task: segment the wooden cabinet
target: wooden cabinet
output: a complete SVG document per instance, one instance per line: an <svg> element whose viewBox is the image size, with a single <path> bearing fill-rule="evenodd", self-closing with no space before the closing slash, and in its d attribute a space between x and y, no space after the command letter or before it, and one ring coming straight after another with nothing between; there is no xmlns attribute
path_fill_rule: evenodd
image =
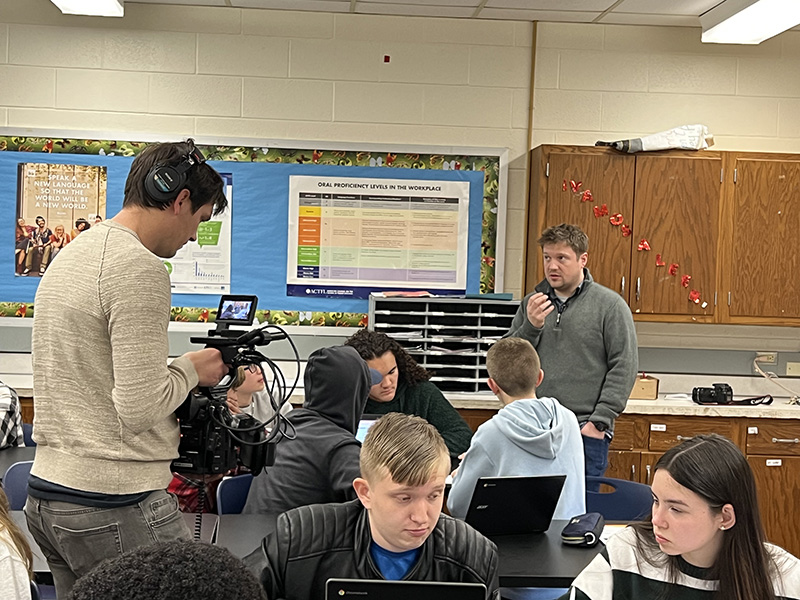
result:
<svg viewBox="0 0 800 600"><path fill-rule="evenodd" d="M578 224L590 238L588 267L596 281L620 293L637 315L650 315L659 320L688 320L709 321L713 319L716 294L718 224L722 182L722 157L718 152L678 152L625 155L606 148L567 146L540 146L532 151L531 202L529 208L525 289L528 293L542 279L541 254L536 241L543 228L565 222ZM631 235L623 236L623 225L612 225L610 218L620 214L624 227L630 227ZM692 288L700 292L700 302L688 300ZM681 285L682 275L692 276L688 288ZM671 263L679 265L675 275L668 274ZM591 191L592 199L588 201L582 194ZM608 213L597 212L605 204ZM574 191L573 182L581 187Z"/></svg>
<svg viewBox="0 0 800 600"><path fill-rule="evenodd" d="M608 466L605 473L605 477L610 477L632 481L639 481L641 458L641 452L637 451L627 451L609 450L608 462Z"/></svg>
<svg viewBox="0 0 800 600"><path fill-rule="evenodd" d="M731 156L733 182L729 195L727 220L731 233L729 270L722 272L722 278L730 292L729 300L729 314L732 322L784 323L783 319L800 317L800 280L793 275L800 265L800 155L738 153Z"/></svg>
<svg viewBox="0 0 800 600"><path fill-rule="evenodd" d="M761 514L768 541L777 544L796 556L800 550L800 519L796 519L797 509L797 500L800 495L800 457L776 456L748 456L748 461L754 473Z"/></svg>
<svg viewBox="0 0 800 600"><path fill-rule="evenodd" d="M528 293L542 279L541 252L536 242L543 228L563 222L577 223L590 237L589 267L596 281L620 293L630 305L636 320L800 326L800 279L791 276L800 265L800 154L668 151L626 155L607 148L545 145L532 150L524 290ZM632 228L632 234L625 238L608 220L615 213L622 215L624 224ZM605 204L610 214L596 217L594 209ZM592 192L592 201L581 202L586 189ZM643 238L652 250L638 250ZM700 295L697 302L689 300L692 289ZM574 193L569 182L580 183L580 191ZM669 274L670 264L679 265L674 276ZM685 288L681 280L685 274L692 277ZM662 267L656 265L656 254L661 254Z"/></svg>
<svg viewBox="0 0 800 600"><path fill-rule="evenodd" d="M754 473L762 517L769 541L778 544L796 555L800 552L800 520L796 518L797 500L800 495L800 423L794 420L774 419L748 419L743 424L746 428L746 451L750 465Z"/></svg>
<svg viewBox="0 0 800 600"><path fill-rule="evenodd" d="M719 210L721 191L722 160L717 152L688 155L645 154L636 157L636 167L633 224L634 247L631 256L631 291L629 303L634 313L700 316L713 316L716 292L716 264ZM691 289L700 292L700 302L694 303L688 299ZM646 239L651 248L650 252L637 250L641 239ZM668 274L671 263L680 265L675 276ZM683 287L681 281L683 274L691 277L688 287ZM656 254L661 254L663 266L656 266Z"/></svg>
<svg viewBox="0 0 800 600"><path fill-rule="evenodd" d="M592 207L605 203L610 213L620 213L631 218L633 214L634 170L635 164L632 156L609 152L599 149L570 146L544 146L534 150L534 159L544 177L535 176L531 183L531 190L535 184L541 201L538 212L530 209L529 218L526 281L526 293L531 291L543 276L541 251L536 241L545 227L562 223L576 224L587 233L590 241L589 268L595 281L622 294L627 301L630 284L630 261L632 237L623 237L618 227L611 227L608 217L596 218ZM582 202L578 193L572 192L571 181L581 182L580 194L589 189L595 199L594 203Z"/></svg>

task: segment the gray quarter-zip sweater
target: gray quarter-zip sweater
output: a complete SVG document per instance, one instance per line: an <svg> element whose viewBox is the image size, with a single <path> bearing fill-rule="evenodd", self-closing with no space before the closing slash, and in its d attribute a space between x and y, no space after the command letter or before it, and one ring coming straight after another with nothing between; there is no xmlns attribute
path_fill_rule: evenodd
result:
<svg viewBox="0 0 800 600"><path fill-rule="evenodd" d="M630 309L617 293L593 281L588 269L584 269L584 280L580 293L568 299L563 311L554 310L548 315L542 328L535 328L527 318L526 307L530 294L523 299L506 337L521 337L531 342L539 355L544 376L543 382L537 389L537 395L555 397L566 407L573 411L581 424L588 421L605 423L611 431L615 418L624 410L638 370L638 350L634 325ZM551 294L551 286L544 280L535 287L535 292Z"/></svg>

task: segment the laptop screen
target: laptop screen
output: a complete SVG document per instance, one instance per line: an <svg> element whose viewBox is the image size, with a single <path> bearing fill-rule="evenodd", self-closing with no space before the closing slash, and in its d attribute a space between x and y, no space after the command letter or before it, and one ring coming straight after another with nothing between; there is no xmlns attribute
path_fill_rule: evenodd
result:
<svg viewBox="0 0 800 600"><path fill-rule="evenodd" d="M548 476L519 476L478 478L465 520L469 524L485 535L525 534L545 532L549 527L566 479L566 475L552 475Z"/></svg>
<svg viewBox="0 0 800 600"><path fill-rule="evenodd" d="M371 427L376 422L380 415L363 415L359 422L355 437L359 442L363 443L368 431Z"/></svg>
<svg viewBox="0 0 800 600"><path fill-rule="evenodd" d="M486 588L483 584L471 583L403 581L336 579L328 579L326 586L325 600L349 599L354 600L406 600L410 598L417 600L486 600Z"/></svg>

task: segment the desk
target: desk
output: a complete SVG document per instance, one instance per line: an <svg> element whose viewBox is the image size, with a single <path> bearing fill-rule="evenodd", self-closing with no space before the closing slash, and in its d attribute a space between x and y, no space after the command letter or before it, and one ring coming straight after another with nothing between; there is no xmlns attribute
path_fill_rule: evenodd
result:
<svg viewBox="0 0 800 600"><path fill-rule="evenodd" d="M22 447L16 447L0 450L0 482L10 466L18 462L34 460L36 448L35 446L24 446Z"/></svg>
<svg viewBox="0 0 800 600"><path fill-rule="evenodd" d="M568 520L554 520L545 534L533 534L490 537L497 545L499 557L499 575L501 587L549 587L566 588L570 586L573 580L594 558L604 547L601 542L592 548L583 548L562 544L560 534Z"/></svg>
<svg viewBox="0 0 800 600"><path fill-rule="evenodd" d="M572 581L602 549L603 545L599 544L593 548L579 548L561 543L560 532L568 521L555 519L546 533L542 534L499 536L492 538L498 548L499 558L499 578L501 587L569 587ZM265 534L274 528L275 516L246 514L248 515L220 515L217 534L217 544L227 548L236 556L243 557L258 547Z"/></svg>

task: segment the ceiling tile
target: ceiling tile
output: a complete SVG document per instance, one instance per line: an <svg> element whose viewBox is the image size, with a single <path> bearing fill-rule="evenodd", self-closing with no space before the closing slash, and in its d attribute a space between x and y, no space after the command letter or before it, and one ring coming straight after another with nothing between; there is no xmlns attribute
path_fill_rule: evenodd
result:
<svg viewBox="0 0 800 600"><path fill-rule="evenodd" d="M404 5L426 5L457 7L468 7L475 8L480 4L481 0L358 0L356 7L357 12L360 5L376 3L383 4L394 4L401 8Z"/></svg>
<svg viewBox="0 0 800 600"><path fill-rule="evenodd" d="M364 14L396 15L401 16L418 16L435 17L466 18L472 17L475 11L475 7L417 5L403 4L388 4L373 2L363 2L359 1L355 9L357 13Z"/></svg>
<svg viewBox="0 0 800 600"><path fill-rule="evenodd" d="M613 10L616 12L648 14L683 15L698 16L709 10L715 6L721 3L722 0L671 0L667 1L661 0L624 0Z"/></svg>
<svg viewBox="0 0 800 600"><path fill-rule="evenodd" d="M671 15L623 13L612 12L607 14L597 22L603 24L640 25L692 27L700 28L700 24L699 17L695 16Z"/></svg>
<svg viewBox="0 0 800 600"><path fill-rule="evenodd" d="M526 10L549 11L595 11L602 12L614 5L615 0L508 0L489 0L486 4L486 8L506 8Z"/></svg>
<svg viewBox="0 0 800 600"><path fill-rule="evenodd" d="M225 0L131 0L125 3L126 5L130 4L139 3L157 4L180 5L203 6L227 6Z"/></svg>
<svg viewBox="0 0 800 600"><path fill-rule="evenodd" d="M560 11L530 10L514 9L485 8L479 14L479 18L494 19L536 21L569 22L591 22L601 14L600 12Z"/></svg>
<svg viewBox="0 0 800 600"><path fill-rule="evenodd" d="M332 12L350 12L350 0L230 0L231 5L238 8L282 9L286 10L309 11Z"/></svg>

